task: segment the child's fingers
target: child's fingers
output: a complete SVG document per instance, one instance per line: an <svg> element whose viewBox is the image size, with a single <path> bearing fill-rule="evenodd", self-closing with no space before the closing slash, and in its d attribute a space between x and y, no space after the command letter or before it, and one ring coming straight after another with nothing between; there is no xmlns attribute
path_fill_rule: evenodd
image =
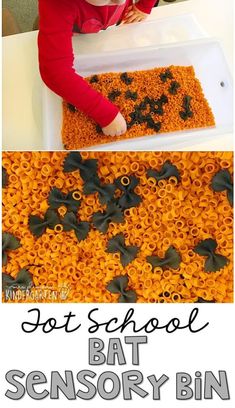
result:
<svg viewBox="0 0 235 408"><path fill-rule="evenodd" d="M122 20L122 24L127 24L136 22L140 22L146 18L147 16L147 14L140 12L135 6L134 4L127 9L127 11Z"/></svg>
<svg viewBox="0 0 235 408"><path fill-rule="evenodd" d="M132 14L134 11L133 6L129 6L126 11L123 17L124 18L130 14Z"/></svg>
<svg viewBox="0 0 235 408"><path fill-rule="evenodd" d="M131 12L131 13L125 16L124 19L124 20L128 20L132 19L136 17L136 13L135 12Z"/></svg>
<svg viewBox="0 0 235 408"><path fill-rule="evenodd" d="M140 22L144 19L140 17L139 17L135 19L134 22Z"/></svg>
<svg viewBox="0 0 235 408"><path fill-rule="evenodd" d="M124 24L128 22L129 20L129 18L124 18L121 23Z"/></svg>
<svg viewBox="0 0 235 408"><path fill-rule="evenodd" d="M133 10L124 15L124 19L123 17L124 20L130 17L134 14L134 11Z"/></svg>
<svg viewBox="0 0 235 408"><path fill-rule="evenodd" d="M118 136L126 132L127 128L126 120L125 119L120 112L119 112L115 118L110 124L105 127L102 128L103 133L106 135L114 136Z"/></svg>
<svg viewBox="0 0 235 408"><path fill-rule="evenodd" d="M134 5L130 6L127 8L126 14L127 13L133 10L134 9L133 6Z"/></svg>
<svg viewBox="0 0 235 408"><path fill-rule="evenodd" d="M130 18L125 19L124 23L128 24L130 23L137 22L141 21L141 18L138 16L134 15L132 16L128 17Z"/></svg>

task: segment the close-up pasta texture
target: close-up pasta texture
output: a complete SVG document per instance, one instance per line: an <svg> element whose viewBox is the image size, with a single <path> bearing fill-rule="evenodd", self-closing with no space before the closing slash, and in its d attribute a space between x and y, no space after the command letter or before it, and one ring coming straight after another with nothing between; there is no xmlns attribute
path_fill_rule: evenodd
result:
<svg viewBox="0 0 235 408"><path fill-rule="evenodd" d="M203 128L215 126L215 120L211 109L204 95L200 81L196 78L193 66L169 66L171 67L156 68L149 70L119 73L107 73L91 76L86 78L92 87L103 94L119 108L127 123L127 132L123 135L115 137L105 136L100 128L94 121L65 101L63 103L63 116L62 139L65 150L75 150L90 146L131 138L150 135L169 132L198 128Z"/></svg>
<svg viewBox="0 0 235 408"><path fill-rule="evenodd" d="M233 302L233 152L23 152L4 152L2 157L3 175L3 207L2 211L3 233L3 302L119 302L159 303L182 302Z"/></svg>

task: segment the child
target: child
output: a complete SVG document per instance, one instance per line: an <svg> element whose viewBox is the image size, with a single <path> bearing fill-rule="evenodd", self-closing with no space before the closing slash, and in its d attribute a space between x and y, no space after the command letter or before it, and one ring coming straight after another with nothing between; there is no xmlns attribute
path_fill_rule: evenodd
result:
<svg viewBox="0 0 235 408"><path fill-rule="evenodd" d="M115 136L125 133L126 129L126 122L118 108L101 94L93 89L83 78L76 73L73 67L74 58L72 46L72 35L75 24L79 33L94 33L121 22L126 24L134 22L139 22L145 19L156 3L156 0L139 0L137 4L133 4L133 0L39 0L39 35L38 39L39 51L39 62L41 75L43 80L49 88L73 105L93 119L96 123L100 125L105 135Z"/></svg>

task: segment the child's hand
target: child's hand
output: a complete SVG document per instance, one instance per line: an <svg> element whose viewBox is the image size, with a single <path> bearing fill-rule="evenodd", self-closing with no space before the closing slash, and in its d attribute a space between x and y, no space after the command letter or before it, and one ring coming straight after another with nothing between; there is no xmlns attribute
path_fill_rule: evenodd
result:
<svg viewBox="0 0 235 408"><path fill-rule="evenodd" d="M103 133L108 136L117 136L121 135L125 133L127 129L127 125L125 120L121 113L118 113L114 120L107 126L102 128Z"/></svg>
<svg viewBox="0 0 235 408"><path fill-rule="evenodd" d="M148 17L148 14L145 13L141 11L134 5L131 5L127 10L127 12L124 17L122 21L123 24L127 24L136 22L140 22L144 20Z"/></svg>

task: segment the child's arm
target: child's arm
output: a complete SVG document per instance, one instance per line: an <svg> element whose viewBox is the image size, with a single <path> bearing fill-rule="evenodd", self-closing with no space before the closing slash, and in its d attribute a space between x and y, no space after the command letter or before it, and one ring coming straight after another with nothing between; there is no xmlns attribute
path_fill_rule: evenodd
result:
<svg viewBox="0 0 235 408"><path fill-rule="evenodd" d="M48 87L67 101L75 106L89 116L110 134L109 128L112 123L116 124L115 129L121 127L117 123L119 109L107 99L89 85L89 83L76 73L73 67L74 58L72 46L72 33L75 16L75 10L73 7L73 2L62 0L39 0L40 26L40 30L38 39L39 51L39 60L40 70L42 78Z"/></svg>
<svg viewBox="0 0 235 408"><path fill-rule="evenodd" d="M125 14L123 19L122 22L126 24L137 22L140 22L146 19L149 14L150 14L152 9L155 4L159 2L160 1L154 0L140 0L135 4L131 5L127 10L126 14Z"/></svg>

